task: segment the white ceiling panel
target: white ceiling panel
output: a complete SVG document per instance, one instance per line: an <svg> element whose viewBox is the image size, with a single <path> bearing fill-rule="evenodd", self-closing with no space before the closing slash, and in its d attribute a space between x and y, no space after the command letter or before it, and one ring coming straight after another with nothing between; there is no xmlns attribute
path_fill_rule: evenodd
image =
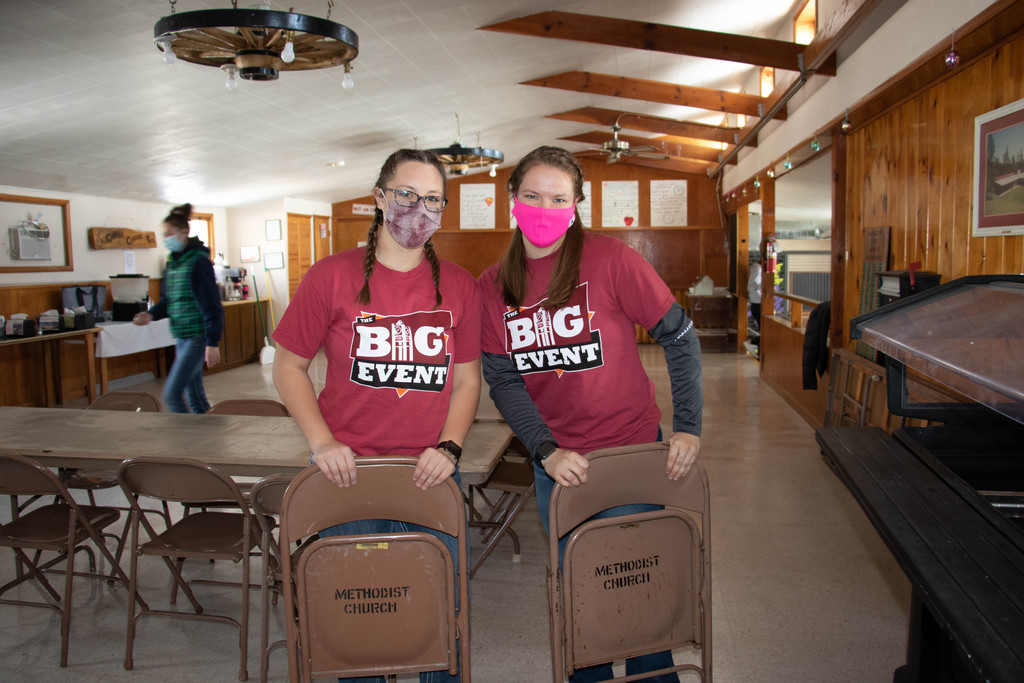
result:
<svg viewBox="0 0 1024 683"><path fill-rule="evenodd" d="M361 52L353 64L354 91L341 89L342 69L283 73L277 82L243 82L231 93L220 70L180 62L167 67L153 43L153 24L172 9L162 0L0 0L0 185L218 206L259 202L284 195L332 202L366 194L384 158L400 146L443 147L457 139L455 113L459 114L462 141L502 150L509 165L539 144L560 144L556 138L592 129L593 125L545 119L545 115L585 106L598 106L717 122L722 114L618 98L519 85L523 81L576 69L735 91L749 77L753 67L621 48L479 31L480 26L551 9L685 26L769 37L779 33L797 0L583 0L551 4L550 0L352 0L335 2L330 17L358 32ZM272 8L324 17L328 9L325 1L270 2ZM176 12L230 7L230 0L177 0ZM343 159L346 166L334 169L326 164Z"/></svg>

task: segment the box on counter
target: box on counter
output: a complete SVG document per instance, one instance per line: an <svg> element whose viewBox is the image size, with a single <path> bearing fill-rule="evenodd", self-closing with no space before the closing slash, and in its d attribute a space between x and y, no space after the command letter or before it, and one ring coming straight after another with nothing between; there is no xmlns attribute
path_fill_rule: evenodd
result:
<svg viewBox="0 0 1024 683"><path fill-rule="evenodd" d="M38 328L42 333L55 332L59 332L61 328L61 316L58 314L40 314L38 321Z"/></svg>
<svg viewBox="0 0 1024 683"><path fill-rule="evenodd" d="M36 326L35 321L28 319L20 319L16 320L7 320L4 325L5 337L28 337L36 335Z"/></svg>
<svg viewBox="0 0 1024 683"><path fill-rule="evenodd" d="M90 311L85 313L61 314L61 330L65 330L69 331L76 330L90 329L96 326L94 316Z"/></svg>

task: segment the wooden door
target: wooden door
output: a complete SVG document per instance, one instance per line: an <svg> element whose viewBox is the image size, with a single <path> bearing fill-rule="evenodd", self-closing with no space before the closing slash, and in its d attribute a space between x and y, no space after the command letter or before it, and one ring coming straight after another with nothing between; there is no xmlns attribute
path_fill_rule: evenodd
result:
<svg viewBox="0 0 1024 683"><path fill-rule="evenodd" d="M332 235L331 218L327 216L312 216L313 230L314 261L318 261L332 253Z"/></svg>
<svg viewBox="0 0 1024 683"><path fill-rule="evenodd" d="M289 213L287 217L288 223L288 272L289 298L293 297L300 281L314 261L312 228L313 216L307 215L293 214Z"/></svg>

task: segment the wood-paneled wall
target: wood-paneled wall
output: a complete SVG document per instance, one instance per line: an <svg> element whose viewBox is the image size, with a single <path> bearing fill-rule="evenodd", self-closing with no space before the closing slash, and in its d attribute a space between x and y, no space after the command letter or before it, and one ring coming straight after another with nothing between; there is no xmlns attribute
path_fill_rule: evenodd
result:
<svg viewBox="0 0 1024 683"><path fill-rule="evenodd" d="M850 266L845 276L844 307L847 312L842 338L851 349L848 331L849 318L859 313L865 229L891 226L889 269L906 269L909 263L920 261L923 269L940 273L943 282L967 275L1024 272L1024 236L972 237L974 138L974 117L1024 98L1024 38L1017 38L909 99L848 136L848 201Z"/></svg>
<svg viewBox="0 0 1024 683"><path fill-rule="evenodd" d="M581 163L585 177L591 184L592 220L595 226L601 225L600 188L602 182L612 180L639 180L639 213L637 226L629 228L594 228L594 231L622 239L646 258L670 287L687 287L702 275L708 274L719 284L728 280L728 258L724 233L720 225L714 183L706 177L584 159ZM508 193L504 190L511 168L499 169L495 178L480 174L459 178L448 178L446 190L449 202L442 219L442 227L433 239L439 255L463 266L476 277L500 258L510 238ZM651 225L649 182L663 179L688 179L688 226L669 228ZM495 230L459 230L460 185L464 183L491 183L495 184L495 206L496 226ZM353 204L373 204L370 196L333 204L335 251L353 248L364 239L372 217L353 215Z"/></svg>

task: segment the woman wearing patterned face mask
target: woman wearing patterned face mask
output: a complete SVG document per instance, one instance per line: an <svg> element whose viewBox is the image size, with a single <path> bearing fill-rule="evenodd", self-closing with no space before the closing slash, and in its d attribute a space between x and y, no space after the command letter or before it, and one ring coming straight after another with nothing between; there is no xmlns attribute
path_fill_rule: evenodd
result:
<svg viewBox="0 0 1024 683"><path fill-rule="evenodd" d="M645 373L636 346L634 324L641 324L664 348L671 381L674 412L666 476L673 481L682 478L699 454L702 401L699 342L692 323L649 263L619 239L585 232L574 206L583 199L583 169L567 150L542 146L527 155L514 168L507 183L517 227L502 259L481 275L483 371L493 400L514 432L533 455L537 501L544 529L548 531L548 507L553 485L586 486L589 462L580 454L602 448L659 441L662 437L654 387ZM672 666L671 651L626 660L627 674L638 674ZM576 670L571 683L605 680L612 677L611 664ZM598 518L643 511L651 507L635 505L606 510ZM675 673L644 679L658 682L679 681Z"/></svg>
<svg viewBox="0 0 1024 683"><path fill-rule="evenodd" d="M206 413L210 408L203 385L203 364L212 367L220 361L219 343L223 326L223 311L208 248L196 237L189 237L192 204L174 207L164 221L164 245L169 250L159 301L149 312L140 312L133 317L134 324L145 325L151 321L169 317L172 335L176 338L175 359L163 388L163 402L171 412Z"/></svg>
<svg viewBox="0 0 1024 683"><path fill-rule="evenodd" d="M480 383L479 346L480 318L473 277L458 265L438 259L429 238L438 229L445 204L445 169L437 157L427 151L402 149L386 160L372 192L377 207L365 247L343 252L318 261L306 273L273 336L278 343L273 378L280 395L307 440L316 465L339 487L358 486L355 462L359 456L395 454L419 457L412 478L424 490L452 477L459 483L457 461L477 408ZM440 538L457 558L455 537L413 525L389 520L368 520L343 524L320 532L329 535L425 531ZM318 399L308 373L311 360L322 347L328 360L325 386ZM444 671L421 673L421 681L460 680ZM412 361L417 364L417 373L405 372Z"/></svg>

